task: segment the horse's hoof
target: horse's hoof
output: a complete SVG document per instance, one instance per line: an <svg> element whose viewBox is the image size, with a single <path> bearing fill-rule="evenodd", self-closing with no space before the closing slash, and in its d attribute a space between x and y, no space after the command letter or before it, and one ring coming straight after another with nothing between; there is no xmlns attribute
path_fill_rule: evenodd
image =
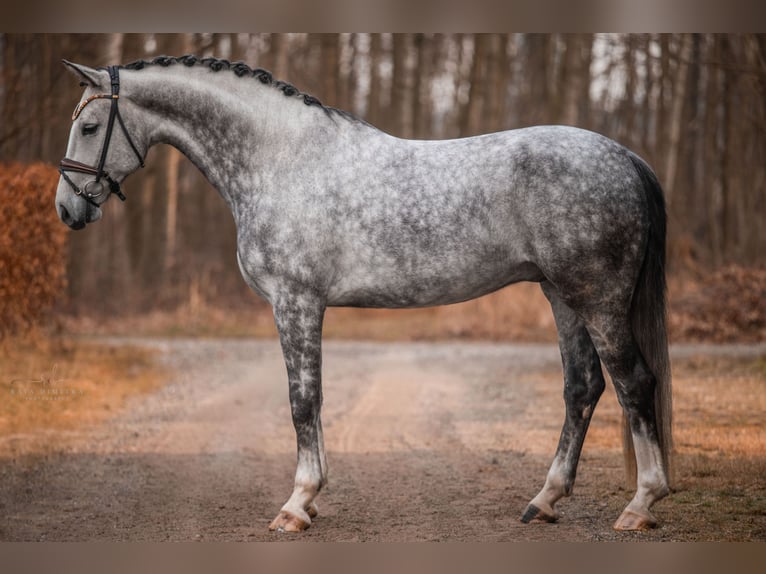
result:
<svg viewBox="0 0 766 574"><path fill-rule="evenodd" d="M615 523L613 528L618 531L645 531L657 527L657 522L654 516L647 511L646 514L641 514L626 508Z"/></svg>
<svg viewBox="0 0 766 574"><path fill-rule="evenodd" d="M299 532L307 529L311 524L310 520L305 520L289 512L282 510L272 522L269 527L269 530L280 532Z"/></svg>
<svg viewBox="0 0 766 574"><path fill-rule="evenodd" d="M559 519L552 507L550 507L543 509L535 505L530 503L520 519L522 523L539 522L554 523Z"/></svg>
<svg viewBox="0 0 766 574"><path fill-rule="evenodd" d="M317 505L313 502L311 502L309 506L305 509L310 518L315 518L318 514L318 509Z"/></svg>

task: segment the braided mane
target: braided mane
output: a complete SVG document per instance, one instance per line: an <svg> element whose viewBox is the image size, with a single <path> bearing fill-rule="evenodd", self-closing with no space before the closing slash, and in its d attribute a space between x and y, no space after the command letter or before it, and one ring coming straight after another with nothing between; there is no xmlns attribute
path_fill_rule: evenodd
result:
<svg viewBox="0 0 766 574"><path fill-rule="evenodd" d="M149 61L141 59L118 67L129 70L140 70L147 66L155 66L168 67L172 65L181 64L187 67L192 67L196 65L206 66L213 71L229 70L239 77L245 76L254 78L264 85L271 86L281 91L285 96L293 98L301 98L306 105L319 107L329 116L338 115L351 121L364 122L349 112L323 105L318 98L300 91L290 83L275 79L270 72L261 68L251 68L245 63L241 61L231 63L229 60L210 57L200 58L194 55L188 54L180 57L158 56Z"/></svg>

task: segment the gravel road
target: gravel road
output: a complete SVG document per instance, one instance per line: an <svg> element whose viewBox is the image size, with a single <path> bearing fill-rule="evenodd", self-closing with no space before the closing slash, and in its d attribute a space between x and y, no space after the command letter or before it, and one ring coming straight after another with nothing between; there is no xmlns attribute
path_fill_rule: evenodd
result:
<svg viewBox="0 0 766 574"><path fill-rule="evenodd" d="M559 523L522 525L517 518L541 485L557 443L564 412L559 357L556 346L476 343L371 343L326 341L324 345L324 425L331 481L318 499L320 514L306 533L291 535L268 532L267 526L291 491L295 460L295 447L287 395L286 373L276 340L134 340L112 340L157 348L175 378L155 393L133 399L121 413L104 424L74 433L65 452L33 459L0 461L0 540L142 540L380 540L667 540L684 538L684 522L675 521L645 535L615 533L610 527L629 497L623 486L616 401L610 387L598 408L590 432L613 438L586 443L574 496L561 502ZM674 347L674 357L701 353L764 353L761 347ZM668 502L663 500L655 509L661 521Z"/></svg>

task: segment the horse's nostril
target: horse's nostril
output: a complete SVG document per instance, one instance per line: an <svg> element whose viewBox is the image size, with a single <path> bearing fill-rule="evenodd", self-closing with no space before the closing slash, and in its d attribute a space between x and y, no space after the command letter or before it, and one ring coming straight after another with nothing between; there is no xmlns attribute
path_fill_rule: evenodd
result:
<svg viewBox="0 0 766 574"><path fill-rule="evenodd" d="M77 221L71 216L66 208L62 204L59 208L59 212L61 220L72 229L77 230L84 228L86 224L84 221Z"/></svg>

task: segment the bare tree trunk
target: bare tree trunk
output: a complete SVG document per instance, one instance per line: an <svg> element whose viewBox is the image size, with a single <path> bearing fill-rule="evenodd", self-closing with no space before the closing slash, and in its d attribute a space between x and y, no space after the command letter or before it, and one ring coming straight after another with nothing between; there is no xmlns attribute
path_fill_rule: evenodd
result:
<svg viewBox="0 0 766 574"><path fill-rule="evenodd" d="M413 134L413 106L412 73L410 64L411 34L396 33L393 38L394 67L393 72L391 107L394 111L394 123L396 136L406 138L411 138Z"/></svg>
<svg viewBox="0 0 766 574"><path fill-rule="evenodd" d="M701 177L704 167L702 160L704 153L703 125L704 121L704 90L699 89L702 80L700 67L701 49L701 36L694 33L691 37L690 59L688 65L687 87L682 124L682 136L679 149L678 187L677 200L687 208L682 211L685 218L682 224L691 245L692 236L696 221L704 220L705 209L698 197L704 185L704 181ZM699 250L695 249L692 255L699 258Z"/></svg>
<svg viewBox="0 0 766 574"><path fill-rule="evenodd" d="M508 87L510 80L510 65L507 52L508 46L508 34L493 34L490 38L488 60L487 81L488 89L486 111L482 128L483 132L499 131L506 128L506 112L508 93Z"/></svg>
<svg viewBox="0 0 766 574"><path fill-rule="evenodd" d="M721 135L719 150L721 178L721 239L724 256L728 253L730 246L729 213L729 183L731 120L732 94L731 90L732 86L730 70L724 65L722 83L722 109L720 131ZM729 52L728 41L724 37L721 48L721 61L727 61Z"/></svg>
<svg viewBox="0 0 766 574"><path fill-rule="evenodd" d="M469 80L469 97L461 117L460 136L475 135L481 132L482 123L482 113L487 97L487 84L486 80L487 56L491 39L488 34L475 34L473 55Z"/></svg>
<svg viewBox="0 0 766 574"><path fill-rule="evenodd" d="M320 37L321 55L321 61L320 76L323 82L322 97L322 101L332 106L338 106L338 71L339 57L338 42L338 34L323 33Z"/></svg>
<svg viewBox="0 0 766 574"><path fill-rule="evenodd" d="M351 75L351 70L350 65L352 61L350 51L352 49L350 43L351 35L346 33L336 35L337 43L335 69L337 92L335 107L344 110L350 110L350 104L349 79Z"/></svg>
<svg viewBox="0 0 766 574"><path fill-rule="evenodd" d="M636 108L634 100L638 79L635 54L636 48L636 40L634 35L629 34L624 42L624 55L623 60L626 73L625 95L623 98L620 113L620 117L618 139L625 142L630 142L635 139L635 114ZM684 76L684 87L686 85Z"/></svg>
<svg viewBox="0 0 766 574"><path fill-rule="evenodd" d="M705 163L706 167L705 176L707 195L705 203L707 208L707 228L709 232L709 246L713 268L722 264L722 235L721 220L722 198L722 177L720 166L718 145L719 133L719 116L722 105L720 85L721 81L721 71L716 67L708 67L708 73L706 98L705 141ZM720 61L721 54L720 37L712 35L711 44L708 48L709 59L713 61Z"/></svg>
<svg viewBox="0 0 766 574"><path fill-rule="evenodd" d="M651 52L652 38L651 34L645 34L642 48L644 53L644 96L642 104L641 145L642 151L645 155L651 149L652 133L652 125L654 124L656 130L656 110L653 106L654 89L655 85L654 69ZM652 164L654 158L650 158ZM656 141L656 137L652 139Z"/></svg>
<svg viewBox="0 0 766 574"><path fill-rule="evenodd" d="M766 242L766 230L761 223L766 220L766 167L766 140L763 136L766 131L766 103L763 96L766 92L766 34L748 34L747 39L750 46L751 67L755 70L755 81L752 85L748 99L754 102L753 109L754 121L750 122L749 138L751 142L748 164L755 166L755 172L748 188L752 208L748 210L751 220L756 223L748 225L748 229L754 230L750 237L749 262L757 264L763 261Z"/></svg>
<svg viewBox="0 0 766 574"><path fill-rule="evenodd" d="M379 68L380 64L382 47L380 34L372 33L370 36L369 61L369 75L370 73L369 91L367 99L367 120L371 125L379 126L380 122L380 99L381 85L380 72Z"/></svg>
<svg viewBox="0 0 766 574"><path fill-rule="evenodd" d="M288 46L289 40L286 34L282 33L276 33L271 35L271 46L270 50L272 54L273 69L272 70L274 77L284 80L287 80L289 73L288 69L289 65L289 55Z"/></svg>
<svg viewBox="0 0 766 574"><path fill-rule="evenodd" d="M583 97L590 82L589 72L590 64L590 49L591 37L587 34L571 34L565 36L565 50L563 67L562 100L561 123L574 126L581 125L583 121L581 110L583 106Z"/></svg>
<svg viewBox="0 0 766 574"><path fill-rule="evenodd" d="M754 107L745 111L743 104L748 87L741 73L734 72L728 93L731 99L728 149L730 173L729 182L729 194L731 201L731 237L733 241L731 256L735 262L742 264L746 261L747 199L749 189L758 166L750 166L745 159L748 151L746 142L755 111ZM731 65L732 70L750 69L746 60L744 35L727 35ZM750 172L746 178L742 176L746 170Z"/></svg>
<svg viewBox="0 0 766 574"><path fill-rule="evenodd" d="M13 156L10 152L13 148L13 139L18 128L15 125L14 118L16 113L17 87L19 72L15 62L18 41L16 35L4 34L3 40L2 83L2 101L0 105L0 160L7 161Z"/></svg>
<svg viewBox="0 0 766 574"><path fill-rule="evenodd" d="M357 87L359 83L358 74L356 63L358 59L358 50L359 34L355 33L350 33L348 37L346 48L348 52L348 66L346 78L344 84L344 96L343 109L356 114L357 110L356 99L357 101Z"/></svg>
<svg viewBox="0 0 766 574"><path fill-rule="evenodd" d="M413 105L412 113L414 126L413 135L418 138L424 138L428 132L430 127L430 108L428 104L430 100L428 90L431 80L431 71L429 53L431 42L425 34L419 33L414 35L414 47L416 54L416 60L412 101Z"/></svg>
<svg viewBox="0 0 766 574"><path fill-rule="evenodd" d="M591 76L591 69L593 58L593 52L594 34L583 34L582 59L582 72L584 80L581 86L580 97L580 115L579 122L585 127L590 126L592 113L591 104L591 98L590 94L592 77Z"/></svg>
<svg viewBox="0 0 766 574"><path fill-rule="evenodd" d="M524 39L525 43L524 58L525 75L527 84L527 90L522 106L528 111L524 115L524 124L531 125L549 123L551 108L549 81L551 63L552 41L551 36L544 34L527 34Z"/></svg>
<svg viewBox="0 0 766 574"><path fill-rule="evenodd" d="M683 117L683 106L685 98L687 84L688 64L691 47L690 35L683 35L681 39L681 45L679 49L678 63L673 92L673 97L670 118L670 130L668 143L669 147L665 167L665 189L667 201L670 209L675 193L675 182L678 164L678 156L681 132L681 124Z"/></svg>
<svg viewBox="0 0 766 574"><path fill-rule="evenodd" d="M659 82L659 91L657 107L657 114L658 118L657 127L656 142L655 146L658 158L667 158L668 142L668 93L671 91L667 88L671 80L670 53L670 35L666 34L659 34L660 54L660 64L661 68ZM669 184L663 172L662 178L666 188ZM663 164L662 169L666 168Z"/></svg>
<svg viewBox="0 0 766 574"><path fill-rule="evenodd" d="M447 79L447 66L451 64L451 52L456 46L453 38L447 34L438 34L434 39L432 58L433 77L435 82L438 77L440 82L439 89L440 94L446 92L450 86L446 83L451 81L453 88L455 83L453 74L452 80ZM429 93L428 104L431 109L431 126L429 130L429 137L440 138L447 137L450 120L450 110L437 101L436 97Z"/></svg>
<svg viewBox="0 0 766 574"><path fill-rule="evenodd" d="M49 73L52 63L52 40L50 34L45 34L42 38L42 54L43 68L39 71L42 81L44 82L41 100L42 106L40 118L50 117L52 109L52 103L54 95L51 86L51 79ZM45 157L49 152L51 132L48 125L41 131L40 136L38 157Z"/></svg>
<svg viewBox="0 0 766 574"><path fill-rule="evenodd" d="M120 33L111 33L108 38L106 50L106 58L110 65L114 65L122 63L124 34Z"/></svg>
<svg viewBox="0 0 766 574"><path fill-rule="evenodd" d="M479 100L476 94L480 71L476 63L477 34L459 34L458 38L460 46L460 58L458 66L456 84L456 106L458 110L457 123L458 135L462 137L468 135L471 116L476 114L470 108Z"/></svg>
<svg viewBox="0 0 766 574"><path fill-rule="evenodd" d="M470 64L468 58L466 47L466 43L472 43L472 39L468 34L458 33L450 36L448 41L455 52L455 60L452 73L453 89L453 102L450 110L446 116L445 121L445 137L460 137L461 122L463 115L463 109L467 103L466 91L464 85L467 81L466 74L470 74Z"/></svg>

